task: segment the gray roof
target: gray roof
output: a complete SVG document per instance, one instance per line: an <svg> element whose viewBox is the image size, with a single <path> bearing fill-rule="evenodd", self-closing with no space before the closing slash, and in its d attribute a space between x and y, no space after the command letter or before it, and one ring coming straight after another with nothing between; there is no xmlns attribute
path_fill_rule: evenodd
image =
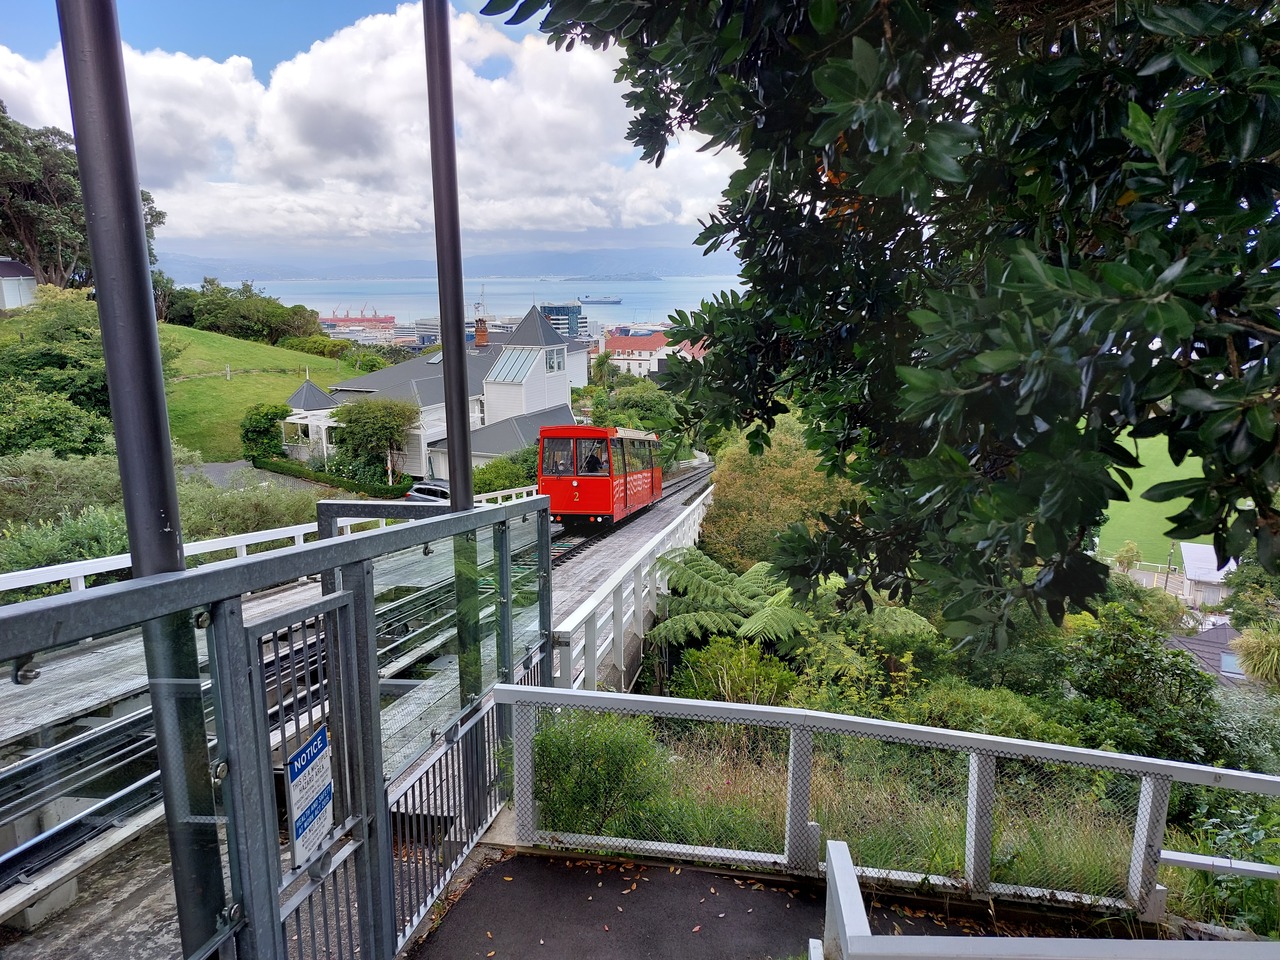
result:
<svg viewBox="0 0 1280 960"><path fill-rule="evenodd" d="M313 383L310 379L306 379L303 383L286 402L288 406L296 410L304 410L308 411L330 409L338 406L338 402L326 392Z"/></svg>
<svg viewBox="0 0 1280 960"><path fill-rule="evenodd" d="M1246 682L1243 677L1231 675L1223 672L1222 654L1233 654L1229 646L1230 640L1240 635L1239 631L1227 625L1221 625L1207 629L1193 636L1181 635L1173 635L1167 639L1168 645L1185 650L1193 656L1204 671L1213 675L1225 686L1234 687Z"/></svg>
<svg viewBox="0 0 1280 960"><path fill-rule="evenodd" d="M532 306L529 311L511 334L505 343L509 346L534 346L541 347L565 345L566 341L547 321L537 306Z"/></svg>
<svg viewBox="0 0 1280 960"><path fill-rule="evenodd" d="M536 442L542 426L572 425L575 421L571 408L567 404L554 407L502 420L471 431L472 453L495 456L520 450ZM435 448L446 447L446 440L432 442L429 446Z"/></svg>
<svg viewBox="0 0 1280 960"><path fill-rule="evenodd" d="M426 357L418 357L367 375L342 382L331 388L333 397L342 403L376 394L385 398L410 400L420 407L434 406L444 402L443 364ZM484 347L466 354L468 396L482 396L484 379L500 354L500 347Z"/></svg>
<svg viewBox="0 0 1280 960"><path fill-rule="evenodd" d="M17 261L9 259L0 259L0 278L8 279L11 278L34 278L34 273L32 269L26 265Z"/></svg>
<svg viewBox="0 0 1280 960"><path fill-rule="evenodd" d="M1183 542L1180 545L1186 580L1207 583L1222 583L1225 574L1235 569L1235 561L1229 561L1225 567L1219 570L1216 552L1212 545Z"/></svg>

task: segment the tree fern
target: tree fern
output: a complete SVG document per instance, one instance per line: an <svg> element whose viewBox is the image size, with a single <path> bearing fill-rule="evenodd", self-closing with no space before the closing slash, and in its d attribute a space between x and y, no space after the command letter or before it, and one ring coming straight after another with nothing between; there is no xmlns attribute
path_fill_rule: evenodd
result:
<svg viewBox="0 0 1280 960"><path fill-rule="evenodd" d="M738 577L692 548L683 548L660 557L656 565L666 577L668 586L673 592L684 595L710 610L732 611L749 616L762 605L760 601L745 595L738 588Z"/></svg>
<svg viewBox="0 0 1280 960"><path fill-rule="evenodd" d="M812 630L815 626L813 619L807 613L790 606L767 604L744 621L738 629L737 634L739 639L761 641L780 649L785 645L790 645L804 630Z"/></svg>
<svg viewBox="0 0 1280 960"><path fill-rule="evenodd" d="M670 617L648 631L647 638L653 642L675 646L683 646L692 641L705 639L716 635L735 636L739 627L744 621L742 616L731 613L704 610Z"/></svg>

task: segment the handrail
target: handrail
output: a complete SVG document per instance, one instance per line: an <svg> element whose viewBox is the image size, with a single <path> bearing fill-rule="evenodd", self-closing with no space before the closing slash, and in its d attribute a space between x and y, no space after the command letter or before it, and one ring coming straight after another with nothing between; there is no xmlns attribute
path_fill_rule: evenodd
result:
<svg viewBox="0 0 1280 960"><path fill-rule="evenodd" d="M86 589L85 578L97 574L127 569L132 566L131 553L124 553L101 558L94 558L0 574L0 592L68 580L72 591ZM295 546L302 546L305 537L316 533L315 523L304 523L193 542L184 545L184 556L189 558L234 548L238 557L246 556L248 547L277 540L292 539ZM474 499L477 505L502 504L537 495L537 486L526 486L479 495ZM372 522L367 518L345 517L338 520L340 533L348 533L355 524Z"/></svg>

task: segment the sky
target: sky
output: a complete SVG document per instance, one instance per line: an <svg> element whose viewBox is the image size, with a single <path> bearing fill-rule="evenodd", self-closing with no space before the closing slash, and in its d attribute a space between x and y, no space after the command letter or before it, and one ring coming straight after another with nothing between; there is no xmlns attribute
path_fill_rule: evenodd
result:
<svg viewBox="0 0 1280 960"><path fill-rule="evenodd" d="M156 240L161 252L284 261L350 259L434 259L423 30L420 4L365 0L221 0L216 3L118 0L139 178L169 217ZM568 250L686 245L714 207L737 159L698 150L700 139L688 134L669 150L660 169L642 162L625 137L629 116L613 78L617 54L584 49L557 51L530 25L509 28L496 18L478 16L479 0L455 0L450 24L463 244L466 255L544 249ZM6 8L5 30L0 35L0 98L14 118L30 126L72 127L54 0L23 0Z"/></svg>

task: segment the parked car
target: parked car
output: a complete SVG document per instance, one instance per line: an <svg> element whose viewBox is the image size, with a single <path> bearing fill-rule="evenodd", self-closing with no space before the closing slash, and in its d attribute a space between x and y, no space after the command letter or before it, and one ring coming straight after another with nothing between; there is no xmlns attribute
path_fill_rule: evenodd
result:
<svg viewBox="0 0 1280 960"><path fill-rule="evenodd" d="M449 504L450 500L450 490L447 482L439 480L423 480L414 483L405 495L404 500L414 502L439 503Z"/></svg>

